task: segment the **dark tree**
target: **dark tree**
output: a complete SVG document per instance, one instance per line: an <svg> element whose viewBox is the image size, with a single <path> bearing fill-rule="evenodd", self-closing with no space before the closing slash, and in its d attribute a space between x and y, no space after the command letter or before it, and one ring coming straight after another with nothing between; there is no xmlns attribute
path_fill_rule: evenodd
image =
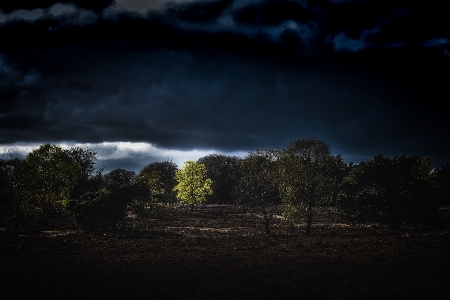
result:
<svg viewBox="0 0 450 300"><path fill-rule="evenodd" d="M341 217L350 222L360 223L365 222L377 222L388 224L392 230L399 230L404 222L430 224L437 220L438 203L433 182L432 159L428 157L422 157L417 155L407 156L398 156L391 158L378 155L368 162L363 162L353 168L342 184L338 202L339 213Z"/></svg>
<svg viewBox="0 0 450 300"><path fill-rule="evenodd" d="M126 186L132 184L136 174L134 171L125 170L125 169L118 168L118 169L113 170L103 176L104 181L104 185L107 186L113 185Z"/></svg>
<svg viewBox="0 0 450 300"><path fill-rule="evenodd" d="M15 192L21 199L21 212L25 215L32 216L37 213L42 215L45 224L50 212L58 211L61 208L66 208L69 201L69 193L73 188L77 182L78 170L78 166L72 158L61 148L55 145L45 144L29 153L24 161L14 170Z"/></svg>
<svg viewBox="0 0 450 300"><path fill-rule="evenodd" d="M298 214L306 217L306 235L310 234L312 222L313 214L318 212L319 208L325 205L332 195L334 182L336 181L336 176L332 171L340 164L339 159L331 155L331 151L329 145L317 138L309 138L305 139L292 141L287 149L280 152L280 156L277 162L278 166L278 173L275 179L279 188L281 197L286 209L285 215L289 218L298 218Z"/></svg>
<svg viewBox="0 0 450 300"><path fill-rule="evenodd" d="M175 173L177 169L177 165L171 161L166 161L162 162L155 162L151 163L145 167L151 170L158 172L160 181L162 182L164 192L161 196L161 203L168 203L172 205L177 202L176 195L173 189L176 186L177 182L175 178Z"/></svg>
<svg viewBox="0 0 450 300"><path fill-rule="evenodd" d="M233 192L240 181L240 164L242 159L238 157L233 157L217 154L212 154L199 159L198 162L204 164L207 169L207 175L213 182L212 186L213 194L207 196L207 203L216 204L235 204L237 200L236 196Z"/></svg>
<svg viewBox="0 0 450 300"><path fill-rule="evenodd" d="M85 193L90 192L96 191L100 188L99 181L102 175L103 168L97 167L98 158L96 153L89 149L85 149L78 147L74 147L66 151L67 153L78 165L78 180L75 186L70 193L71 199L79 200Z"/></svg>
<svg viewBox="0 0 450 300"><path fill-rule="evenodd" d="M330 178L329 176L330 184L330 193L329 198L322 204L325 206L335 207L337 202L337 198L340 191L340 187L344 179L349 173L353 167L353 163L346 164L343 160L340 154L332 157L330 162L329 171Z"/></svg>
<svg viewBox="0 0 450 300"><path fill-rule="evenodd" d="M436 183L438 190L439 199L439 203L440 205L449 207L450 205L450 163L446 162L436 169L435 173L436 177Z"/></svg>
<svg viewBox="0 0 450 300"><path fill-rule="evenodd" d="M281 202L278 191L273 179L275 167L276 167L275 157L272 150L257 150L257 151L249 153L247 157L243 159L240 165L241 176L237 189L238 199L239 203L247 206L261 214L264 225L265 231L268 235L270 232L270 224L274 217L276 206L281 204Z"/></svg>
<svg viewBox="0 0 450 300"><path fill-rule="evenodd" d="M14 188L14 178L13 176L15 169L19 167L22 161L18 159L14 159L6 161L0 159L0 218L4 222L6 226L10 227L12 222L15 220L19 212L20 206L19 198L16 196Z"/></svg>
<svg viewBox="0 0 450 300"><path fill-rule="evenodd" d="M74 211L75 218L78 224L87 229L94 230L111 230L116 237L118 233L118 224L126 217L127 207L134 197L128 186L111 185L108 189L102 189L98 191L86 193L75 206Z"/></svg>

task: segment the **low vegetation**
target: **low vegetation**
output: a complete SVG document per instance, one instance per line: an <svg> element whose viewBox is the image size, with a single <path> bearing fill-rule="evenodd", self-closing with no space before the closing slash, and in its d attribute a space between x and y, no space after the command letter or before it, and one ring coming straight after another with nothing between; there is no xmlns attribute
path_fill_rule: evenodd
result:
<svg viewBox="0 0 450 300"><path fill-rule="evenodd" d="M447 254L450 243L449 163L434 167L431 158L416 155L389 157L378 155L372 160L354 165L345 163L340 155L332 155L329 145L316 138L292 141L287 148L256 150L244 158L210 155L196 161L189 161L180 169L170 161L150 163L139 172L117 169L105 174L97 164L97 154L88 149L74 148L67 151L53 145L44 145L32 152L23 160L0 161L0 295L2 299L35 298L40 295L46 298L174 298L187 297L192 299L297 298L302 296L327 299L399 299L450 299L450 260Z"/></svg>

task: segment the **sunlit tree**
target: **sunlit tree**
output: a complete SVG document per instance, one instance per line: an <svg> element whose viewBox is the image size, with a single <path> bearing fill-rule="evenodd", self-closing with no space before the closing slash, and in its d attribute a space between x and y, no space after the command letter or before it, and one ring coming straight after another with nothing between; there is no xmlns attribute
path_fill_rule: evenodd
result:
<svg viewBox="0 0 450 300"><path fill-rule="evenodd" d="M55 145L45 144L28 154L26 158L14 172L16 194L22 201L21 210L26 214L37 212L41 212L45 222L49 213L53 208L64 206L69 201L69 193L76 183L79 175L78 165L63 149Z"/></svg>
<svg viewBox="0 0 450 300"><path fill-rule="evenodd" d="M202 203L206 201L206 196L212 194L212 188L211 190L212 180L207 177L207 171L205 165L197 162L188 160L185 163L182 169L176 171L175 177L178 183L174 188L177 193L177 197L182 204L186 204L191 205L191 212L195 206L194 205Z"/></svg>

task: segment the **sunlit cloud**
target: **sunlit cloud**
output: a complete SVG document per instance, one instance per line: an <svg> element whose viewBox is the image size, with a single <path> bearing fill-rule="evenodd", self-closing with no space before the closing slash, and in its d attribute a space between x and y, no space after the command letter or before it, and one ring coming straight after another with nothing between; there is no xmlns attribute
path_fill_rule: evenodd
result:
<svg viewBox="0 0 450 300"><path fill-rule="evenodd" d="M69 143L57 143L56 145L64 149L69 149L73 147L79 147L85 149L89 149L97 153L99 166L104 166L106 173L117 168L123 168L138 172L147 164L157 161L172 161L181 168L186 160L197 160L202 157L212 154L221 154L229 156L245 157L248 152L242 151L224 152L212 150L202 150L198 149L188 150L182 150L158 148L149 143L140 142L136 143L130 142L113 142L91 143ZM6 160L16 158L24 159L29 152L38 148L42 144L36 143L17 143L9 145L0 145L0 159Z"/></svg>

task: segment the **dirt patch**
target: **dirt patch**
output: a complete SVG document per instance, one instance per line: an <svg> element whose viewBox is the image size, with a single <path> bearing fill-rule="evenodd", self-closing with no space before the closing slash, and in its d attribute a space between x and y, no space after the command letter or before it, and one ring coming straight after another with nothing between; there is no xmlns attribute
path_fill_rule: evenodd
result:
<svg viewBox="0 0 450 300"><path fill-rule="evenodd" d="M195 208L191 213L187 207L162 207L153 218L139 222L132 218L126 220L117 239L109 234L91 233L67 226L37 232L33 234L12 235L0 230L0 299L112 299L299 299L303 298L324 299L450 299L450 228L446 225L440 229L406 228L394 234L382 226L350 226L337 222L332 213L326 213L314 223L311 236L305 238L303 224L290 224L281 218L275 218L270 235L265 234L262 225L253 213L239 206L208 205Z"/></svg>

